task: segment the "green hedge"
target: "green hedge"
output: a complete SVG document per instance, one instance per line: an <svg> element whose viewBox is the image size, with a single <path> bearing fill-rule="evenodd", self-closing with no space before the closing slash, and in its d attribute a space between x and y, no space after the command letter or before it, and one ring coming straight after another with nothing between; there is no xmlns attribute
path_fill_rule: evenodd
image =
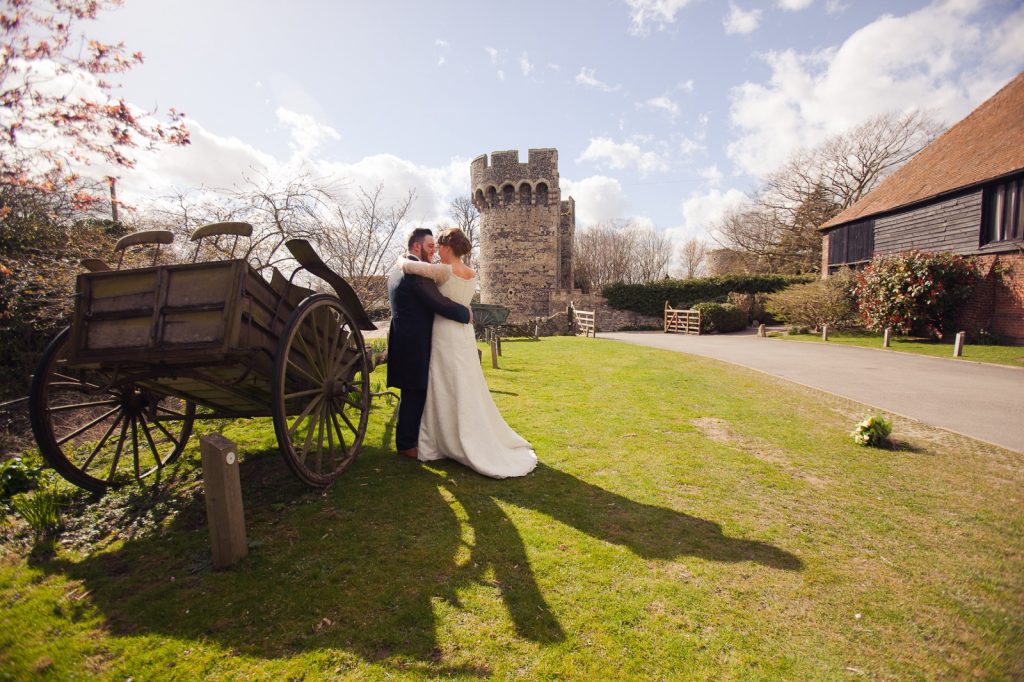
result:
<svg viewBox="0 0 1024 682"><path fill-rule="evenodd" d="M744 329L748 326L747 312L731 304L707 303L699 303L693 307L700 312L700 330L702 334L711 333L725 333Z"/></svg>
<svg viewBox="0 0 1024 682"><path fill-rule="evenodd" d="M688 309L701 302L724 302L728 294L732 292L751 294L776 292L794 284L810 282L818 278L813 275L788 275L746 274L683 280L666 279L644 284L629 284L615 283L604 287L602 293L612 307L655 317L662 317L666 300L673 308Z"/></svg>

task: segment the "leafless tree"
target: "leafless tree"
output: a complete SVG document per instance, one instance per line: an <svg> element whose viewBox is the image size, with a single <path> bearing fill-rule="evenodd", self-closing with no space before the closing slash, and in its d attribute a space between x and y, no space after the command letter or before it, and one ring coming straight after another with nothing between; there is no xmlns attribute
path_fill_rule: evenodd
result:
<svg viewBox="0 0 1024 682"><path fill-rule="evenodd" d="M653 227L647 226L635 229L635 235L634 247L632 281L638 283L648 282L664 278L668 275L668 267L673 255L673 245L671 240L666 234L657 232Z"/></svg>
<svg viewBox="0 0 1024 682"><path fill-rule="evenodd" d="M817 148L797 152L779 169L766 177L761 188L752 194L747 205L726 215L713 229L714 238L723 247L745 253L753 257L759 271L793 273L820 271L821 241L818 227L867 194L883 179L924 147L941 132L942 126L927 113L915 111L906 114L892 113L879 115L848 131L830 138Z"/></svg>
<svg viewBox="0 0 1024 682"><path fill-rule="evenodd" d="M651 227L639 225L633 222L610 221L597 224L577 231L574 240L573 271L576 286L586 291L596 290L605 285L614 282L637 283L651 281L666 276L667 268L672 256L672 242L666 235L658 233Z"/></svg>
<svg viewBox="0 0 1024 682"><path fill-rule="evenodd" d="M479 212L469 196L460 196L452 201L449 208L449 215L454 223L454 226L460 228L470 241L472 245L471 252L464 257L464 262L472 268L477 261L479 252L480 228L480 217Z"/></svg>
<svg viewBox="0 0 1024 682"><path fill-rule="evenodd" d="M187 238L196 227L211 222L239 221L253 224L253 236L235 245L235 239L204 242L198 260L210 260L229 257L247 258L260 271L277 267L287 272L293 264L289 253L282 248L287 239L302 238L310 241L330 267L347 279L368 308L382 305L386 296L386 272L401 250L407 214L416 196L412 191L397 200L386 200L383 186L349 191L344 187L300 177L286 182L275 182L265 178L249 179L241 189L231 191L183 193L175 196L169 206L149 216L148 222L160 224L184 237L178 243L188 243Z"/></svg>
<svg viewBox="0 0 1024 682"><path fill-rule="evenodd" d="M705 263L707 256L707 244L702 240L696 238L687 239L680 247L679 252L679 258L682 268L683 279L691 279L699 276L703 274L705 270Z"/></svg>

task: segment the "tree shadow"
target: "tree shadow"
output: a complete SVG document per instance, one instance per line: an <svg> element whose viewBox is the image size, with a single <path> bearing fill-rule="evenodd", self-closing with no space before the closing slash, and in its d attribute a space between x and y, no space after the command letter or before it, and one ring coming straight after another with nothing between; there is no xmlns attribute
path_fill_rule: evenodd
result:
<svg viewBox="0 0 1024 682"><path fill-rule="evenodd" d="M313 492L294 481L273 451L247 457L241 469L251 554L229 572L211 571L203 501L199 496L159 533L129 541L78 561L42 556L31 559L33 565L81 582L108 629L116 635L159 634L184 640L213 641L231 652L263 658L284 658L304 651L335 650L341 660L350 654L366 661L436 676L489 676L487 664L452 665L447 662L437 633L444 612L466 610L465 590L496 590L518 637L542 644L562 642L567 636L532 572L523 537L501 505L530 509L600 540L622 545L643 558L672 559L690 555L723 562L753 561L781 570L800 570L800 559L770 544L725 536L716 523L665 508L636 502L543 464L527 477L500 481L484 478L450 460L424 465L398 458L389 450L365 447L363 454L332 490Z"/></svg>

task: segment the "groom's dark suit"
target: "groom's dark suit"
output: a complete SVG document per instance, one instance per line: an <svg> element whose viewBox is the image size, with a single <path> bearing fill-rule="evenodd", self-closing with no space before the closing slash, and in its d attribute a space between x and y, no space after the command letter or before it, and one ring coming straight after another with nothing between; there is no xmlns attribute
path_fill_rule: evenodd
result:
<svg viewBox="0 0 1024 682"><path fill-rule="evenodd" d="M403 273L399 267L389 273L388 292L392 316L388 338L387 386L402 389L396 431L396 448L401 451L416 447L423 410L425 404L434 316L438 314L458 322L468 323L470 319L469 309L444 297L432 279ZM419 260L412 256L408 256L412 260Z"/></svg>

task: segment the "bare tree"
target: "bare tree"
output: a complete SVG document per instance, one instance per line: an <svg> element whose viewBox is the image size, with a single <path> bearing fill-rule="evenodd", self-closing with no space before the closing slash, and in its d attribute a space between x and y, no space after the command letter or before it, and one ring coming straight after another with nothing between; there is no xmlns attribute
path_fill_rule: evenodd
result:
<svg viewBox="0 0 1024 682"><path fill-rule="evenodd" d="M705 263L707 256L707 244L702 240L695 238L687 239L680 247L679 252L679 259L682 266L683 279L691 279L700 276L705 270Z"/></svg>
<svg viewBox="0 0 1024 682"><path fill-rule="evenodd" d="M641 226L633 222L607 221L577 231L574 240L573 267L574 285L586 291L596 290L613 282L637 283L651 281L665 276L672 256L672 245L669 238L648 226Z"/></svg>
<svg viewBox="0 0 1024 682"><path fill-rule="evenodd" d="M666 234L657 232L653 227L636 228L636 235L634 243L633 268L630 279L635 283L642 283L664 278L668 273L668 266L672 259L673 251L672 241Z"/></svg>
<svg viewBox="0 0 1024 682"><path fill-rule="evenodd" d="M293 264L289 253L282 247L289 238L304 238L313 243L327 264L349 281L367 308L383 306L386 295L386 273L403 246L401 236L404 231L408 211L415 198L413 191L396 200L386 200L383 186L346 192L344 187L311 180L305 176L285 182L275 182L265 178L249 179L243 188L231 191L180 194L173 197L173 205L148 217L149 222L158 222L183 236L190 235L195 228L209 222L239 221L253 224L253 237L239 243L236 251L233 238L204 243L198 260L210 260L230 257L246 258L259 270L277 267L287 272Z"/></svg>
<svg viewBox="0 0 1024 682"><path fill-rule="evenodd" d="M906 114L890 113L877 116L846 132L832 137L815 149L797 152L779 169L766 177L761 188L751 195L748 205L725 216L713 229L714 238L721 246L748 254L755 259L758 270L770 272L798 273L820 271L821 241L818 227L871 191L883 179L919 151L938 135L942 128L928 113L915 111Z"/></svg>
<svg viewBox="0 0 1024 682"><path fill-rule="evenodd" d="M470 241L472 246L471 252L464 257L465 263L471 267L477 262L479 252L480 230L480 217L479 212L469 196L460 196L452 201L449 208L449 215L454 222L454 226L460 228Z"/></svg>

